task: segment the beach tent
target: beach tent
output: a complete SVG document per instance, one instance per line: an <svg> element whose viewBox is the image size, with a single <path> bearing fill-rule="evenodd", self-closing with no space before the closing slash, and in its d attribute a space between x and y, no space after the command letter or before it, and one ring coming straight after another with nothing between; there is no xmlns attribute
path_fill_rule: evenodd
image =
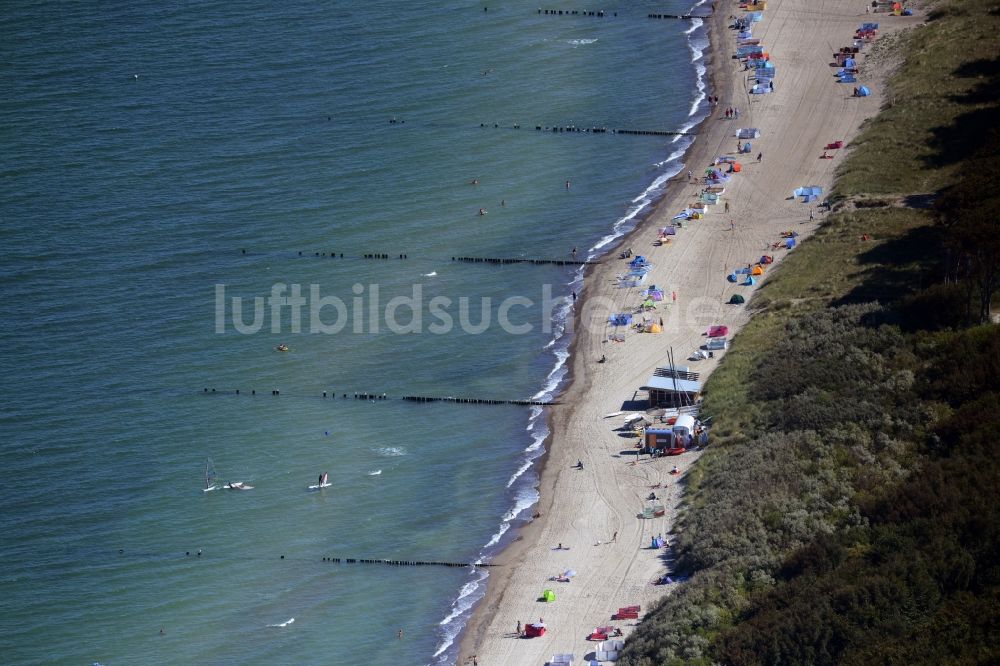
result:
<svg viewBox="0 0 1000 666"><path fill-rule="evenodd" d="M751 94L767 94L772 92L770 86L759 84L755 84L751 90Z"/></svg>
<svg viewBox="0 0 1000 666"><path fill-rule="evenodd" d="M745 299L742 295L738 294L733 294L729 301L729 304L745 304Z"/></svg>
<svg viewBox="0 0 1000 666"><path fill-rule="evenodd" d="M795 247L796 243L796 242L795 238L786 238L785 243L786 249L791 249Z"/></svg>
<svg viewBox="0 0 1000 666"><path fill-rule="evenodd" d="M555 592L551 589L544 589L542 593L541 598L546 602L554 602L556 599Z"/></svg>
<svg viewBox="0 0 1000 666"><path fill-rule="evenodd" d="M575 657L572 653L559 653L553 655L547 663L551 666L573 666Z"/></svg>
<svg viewBox="0 0 1000 666"><path fill-rule="evenodd" d="M743 282L743 286L752 286L756 285L756 281L754 277L752 276L747 276L746 280Z"/></svg>
<svg viewBox="0 0 1000 666"><path fill-rule="evenodd" d="M635 268L645 267L650 265L648 261L643 255L638 255L630 261L629 265Z"/></svg>
<svg viewBox="0 0 1000 666"><path fill-rule="evenodd" d="M751 275L756 276L762 275L764 271L762 267L759 264L752 269L751 274Z"/></svg>
<svg viewBox="0 0 1000 666"><path fill-rule="evenodd" d="M647 298L640 306L644 309L651 309L655 308L655 305L652 299Z"/></svg>
<svg viewBox="0 0 1000 666"><path fill-rule="evenodd" d="M524 626L524 637L529 638L540 637L544 635L546 631L546 626L542 623L529 623Z"/></svg>
<svg viewBox="0 0 1000 666"><path fill-rule="evenodd" d="M609 316L609 323L614 326L629 326L632 321L632 314L626 313L622 313Z"/></svg>
<svg viewBox="0 0 1000 666"><path fill-rule="evenodd" d="M760 137L760 130L757 128L741 128L736 131L736 137L742 139L752 139Z"/></svg>
<svg viewBox="0 0 1000 666"><path fill-rule="evenodd" d="M661 334L662 332L662 328L659 324L655 323L654 323L649 327L649 332L653 334Z"/></svg>
<svg viewBox="0 0 1000 666"><path fill-rule="evenodd" d="M796 188L793 192L793 197L803 197L802 202L805 203L817 200L822 193L822 187L818 186L806 186L804 187Z"/></svg>
<svg viewBox="0 0 1000 666"><path fill-rule="evenodd" d="M723 337L728 335L728 327L724 325L713 325L708 328L707 335L709 337Z"/></svg>
<svg viewBox="0 0 1000 666"><path fill-rule="evenodd" d="M765 265L773 263L773 257L768 255L763 255L760 260L759 263L763 265Z"/></svg>
<svg viewBox="0 0 1000 666"><path fill-rule="evenodd" d="M734 272L734 273L729 274L727 278L729 282L735 283L737 282L739 278L738 274Z"/></svg>
<svg viewBox="0 0 1000 666"><path fill-rule="evenodd" d="M650 500L646 502L641 513L641 517L645 519L652 519L657 517L661 517L665 515L665 507L662 502L655 500Z"/></svg>
<svg viewBox="0 0 1000 666"><path fill-rule="evenodd" d="M647 291L646 295L650 299L655 302L663 301L664 297L664 292L661 290L654 287L650 287Z"/></svg>
<svg viewBox="0 0 1000 666"><path fill-rule="evenodd" d="M871 94L870 89L866 86L861 85L857 91L857 96L862 97L868 96Z"/></svg>

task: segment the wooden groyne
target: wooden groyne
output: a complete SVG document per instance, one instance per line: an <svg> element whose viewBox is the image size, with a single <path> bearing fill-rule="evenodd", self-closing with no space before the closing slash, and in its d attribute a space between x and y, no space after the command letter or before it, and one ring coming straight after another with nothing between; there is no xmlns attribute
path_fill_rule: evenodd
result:
<svg viewBox="0 0 1000 666"><path fill-rule="evenodd" d="M696 136L696 132L689 132L662 130L655 130L620 128L612 128L593 126L561 125L548 126L540 124L535 124L534 129L539 132L564 133L609 134L614 134L636 136ZM520 130L522 125L516 124L509 126L503 126L498 123L480 123L480 128L509 129Z"/></svg>
<svg viewBox="0 0 1000 666"><path fill-rule="evenodd" d="M392 566L428 566L451 567L472 567L483 568L497 566L493 564L472 562L472 563L439 562L437 561L421 561L378 559L354 558L328 557L323 557L321 561L334 563L353 564L372 564Z"/></svg>
<svg viewBox="0 0 1000 666"><path fill-rule="evenodd" d="M561 16L582 16L604 18L608 16L609 14L603 10L566 10L544 9L538 9L536 13L540 15ZM617 17L617 12L613 12L609 15Z"/></svg>
<svg viewBox="0 0 1000 666"><path fill-rule="evenodd" d="M710 18L712 14L706 15L680 15L666 14L652 13L647 15L647 18L652 19L674 19L687 20L700 19L704 20Z"/></svg>
<svg viewBox="0 0 1000 666"><path fill-rule="evenodd" d="M563 266L568 265L595 265L601 262L596 261L578 260L545 259L533 258L499 258L477 257L451 257L452 261L458 262L475 263L502 264L516 264L557 265Z"/></svg>
<svg viewBox="0 0 1000 666"><path fill-rule="evenodd" d="M413 396L403 396L402 400L407 401L428 403L431 402L447 402L463 404L509 405L528 406L549 406L558 405L558 402L547 402L527 400L482 399L477 398L443 397Z"/></svg>
<svg viewBox="0 0 1000 666"><path fill-rule="evenodd" d="M534 406L553 406L561 403L515 399L491 399L468 397L440 396L418 396L406 395L395 398L385 393L359 392L341 393L339 399L344 400L385 401L397 399L402 401L428 403L435 402L445 402L457 404ZM258 394L256 390L227 389L219 390L215 388L204 388L200 395L224 396L222 395L248 396L269 395L278 397L282 395L281 390L276 388ZM306 395L296 394L291 397L309 397L338 400L338 392L331 390L327 390L317 394Z"/></svg>

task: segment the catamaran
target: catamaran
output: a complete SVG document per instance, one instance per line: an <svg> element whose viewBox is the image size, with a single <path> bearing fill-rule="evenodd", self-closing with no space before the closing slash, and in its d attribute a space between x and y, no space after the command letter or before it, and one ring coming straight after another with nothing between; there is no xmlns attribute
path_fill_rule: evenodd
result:
<svg viewBox="0 0 1000 666"><path fill-rule="evenodd" d="M332 485L328 480L328 473L324 473L319 476L318 483L319 484L307 486L309 490L317 490L328 487Z"/></svg>

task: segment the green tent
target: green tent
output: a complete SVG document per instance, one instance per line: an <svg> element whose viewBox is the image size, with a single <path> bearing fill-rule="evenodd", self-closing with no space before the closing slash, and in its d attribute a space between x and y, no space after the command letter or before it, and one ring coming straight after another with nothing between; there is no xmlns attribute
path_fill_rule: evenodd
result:
<svg viewBox="0 0 1000 666"><path fill-rule="evenodd" d="M552 602L556 599L554 591L551 589L545 589L542 594L542 598L547 602Z"/></svg>
<svg viewBox="0 0 1000 666"><path fill-rule="evenodd" d="M729 304L741 304L745 303L745 299L742 295L738 294L733 294L729 301Z"/></svg>

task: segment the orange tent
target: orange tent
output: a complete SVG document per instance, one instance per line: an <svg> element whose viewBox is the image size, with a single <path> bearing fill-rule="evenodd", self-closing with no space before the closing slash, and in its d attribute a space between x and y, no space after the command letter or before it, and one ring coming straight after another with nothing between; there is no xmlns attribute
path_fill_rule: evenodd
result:
<svg viewBox="0 0 1000 666"><path fill-rule="evenodd" d="M737 162L738 163L733 163L732 170L734 172L741 172L742 168L741 164Z"/></svg>

